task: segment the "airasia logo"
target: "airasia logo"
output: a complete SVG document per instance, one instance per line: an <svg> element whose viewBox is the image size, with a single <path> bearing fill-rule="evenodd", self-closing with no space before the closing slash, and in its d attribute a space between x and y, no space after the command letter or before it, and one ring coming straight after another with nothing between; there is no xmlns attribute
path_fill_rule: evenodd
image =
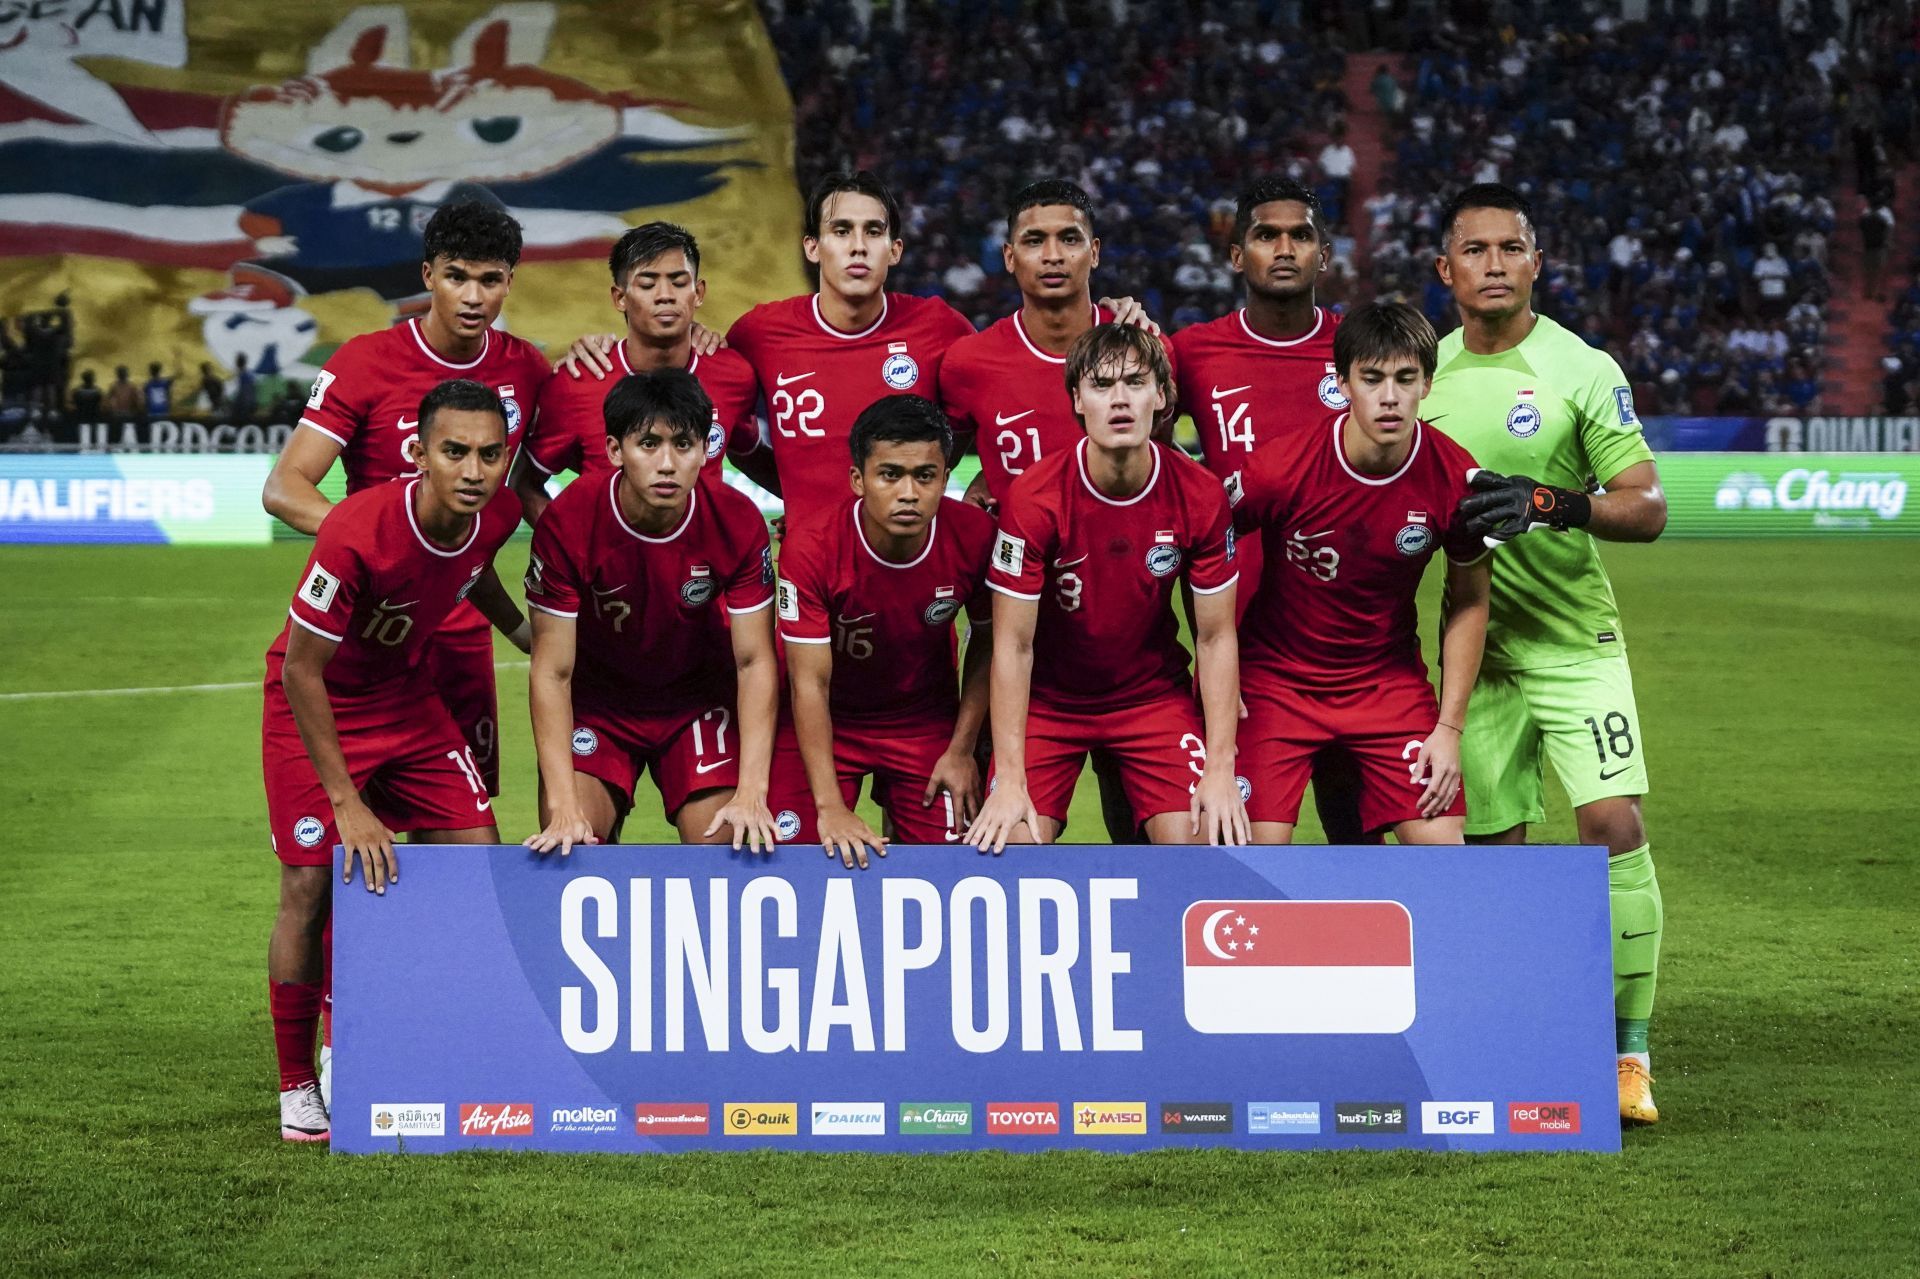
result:
<svg viewBox="0 0 1920 1279"><path fill-rule="evenodd" d="M1057 1134L1059 1130L1059 1109L1056 1103L989 1103L987 1107L987 1131L990 1135L1003 1134Z"/></svg>
<svg viewBox="0 0 1920 1279"><path fill-rule="evenodd" d="M533 1131L534 1115L532 1103L465 1103L460 1107L460 1131L463 1136L503 1137L514 1136L530 1136Z"/></svg>

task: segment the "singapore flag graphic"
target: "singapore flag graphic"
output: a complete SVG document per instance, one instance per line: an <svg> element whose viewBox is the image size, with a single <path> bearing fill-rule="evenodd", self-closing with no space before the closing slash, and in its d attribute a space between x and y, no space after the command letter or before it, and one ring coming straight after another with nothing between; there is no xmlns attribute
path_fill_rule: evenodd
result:
<svg viewBox="0 0 1920 1279"><path fill-rule="evenodd" d="M1396 901L1216 900L1192 903L1183 916L1185 1016L1192 1029L1206 1034L1396 1034L1407 1030L1416 1016L1411 914Z"/></svg>

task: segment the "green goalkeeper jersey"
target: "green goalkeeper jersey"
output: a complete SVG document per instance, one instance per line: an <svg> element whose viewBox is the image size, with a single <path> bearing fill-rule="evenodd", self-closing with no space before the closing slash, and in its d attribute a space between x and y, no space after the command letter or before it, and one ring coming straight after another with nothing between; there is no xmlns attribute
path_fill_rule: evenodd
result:
<svg viewBox="0 0 1920 1279"><path fill-rule="evenodd" d="M1618 363L1548 317L1539 316L1532 332L1516 347L1494 356L1467 352L1460 329L1441 340L1431 394L1420 415L1470 451L1480 465L1506 475L1522 474L1544 484L1585 491L1652 457L1633 407L1630 386ZM1594 539L1583 530L1536 530L1514 539L1491 556L1491 607L1484 661L1487 668L1514 670L1567 665L1625 651L1617 606Z"/></svg>

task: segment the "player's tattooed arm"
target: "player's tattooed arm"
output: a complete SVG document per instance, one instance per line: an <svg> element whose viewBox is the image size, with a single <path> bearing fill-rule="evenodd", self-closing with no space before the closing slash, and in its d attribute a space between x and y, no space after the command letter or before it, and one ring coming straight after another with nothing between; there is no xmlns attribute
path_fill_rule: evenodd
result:
<svg viewBox="0 0 1920 1279"><path fill-rule="evenodd" d="M1192 595L1192 608L1197 670L1206 734L1206 761L1190 805L1190 832L1197 837L1204 835L1210 845L1251 843L1250 825L1235 773L1236 738L1240 711L1237 632L1235 624L1235 584L1230 584L1222 590Z"/></svg>
<svg viewBox="0 0 1920 1279"><path fill-rule="evenodd" d="M579 802L570 741L574 727L571 683L576 654L577 620L535 609L532 625L533 633L529 699L539 772L547 808L545 828L525 841L526 847L543 854L557 849L566 857L574 845L598 843L594 831Z"/></svg>
<svg viewBox="0 0 1920 1279"><path fill-rule="evenodd" d="M1603 540L1629 542L1649 542L1658 538L1665 529L1667 518L1667 503L1654 460L1634 463L1605 482L1604 491L1589 495L1591 511L1587 532Z"/></svg>
<svg viewBox="0 0 1920 1279"><path fill-rule="evenodd" d="M990 617L973 618L962 661L960 703L950 744L932 770L921 803L929 809L943 791L953 800L953 820L958 824L970 824L979 808L981 784L976 746L988 712L992 635Z"/></svg>
<svg viewBox="0 0 1920 1279"><path fill-rule="evenodd" d="M737 851L744 845L756 853L772 853L776 840L774 820L766 800L778 703L778 679L773 632L773 610L770 597L766 605L753 611L732 615L730 631L736 668L738 713L740 721L739 781L733 796L714 816L704 835L710 838L725 824L733 827L732 847Z"/></svg>
<svg viewBox="0 0 1920 1279"><path fill-rule="evenodd" d="M368 807L354 783L344 757L323 674L339 645L301 625L290 626L282 676L283 688L309 758L327 794L344 851L343 883L351 883L355 861L361 861L368 890L380 894L399 877L394 835Z"/></svg>
<svg viewBox="0 0 1920 1279"><path fill-rule="evenodd" d="M1042 842L1045 832L1027 789L1024 750L1033 661L1033 641L1038 619L1038 602L996 592L993 605L993 643L989 682L994 751L995 785L967 830L966 842L983 852L1002 854L1009 842ZM1026 826L1026 837L1021 839L1020 826Z"/></svg>
<svg viewBox="0 0 1920 1279"><path fill-rule="evenodd" d="M342 451L340 443L317 429L303 425L296 428L276 460L263 488L262 503L267 512L305 535L315 535L334 504L319 492L318 486Z"/></svg>
<svg viewBox="0 0 1920 1279"><path fill-rule="evenodd" d="M1412 765L1411 781L1425 784L1419 807L1423 818L1439 817L1453 802L1462 783L1461 740L1470 696L1480 668L1489 613L1491 556L1483 556L1471 564L1447 563L1446 591L1449 608L1441 638L1441 686L1438 722L1426 739Z"/></svg>
<svg viewBox="0 0 1920 1279"><path fill-rule="evenodd" d="M530 624L501 582L493 565L489 564L482 573L469 594L469 598L493 626L523 653L531 653L532 633Z"/></svg>
<svg viewBox="0 0 1920 1279"><path fill-rule="evenodd" d="M885 857L887 841L847 806L839 787L834 758L832 721L829 697L832 672L832 655L830 645L789 642L786 648L795 733L817 816L817 827L826 857L838 856L845 868L868 869L868 850Z"/></svg>

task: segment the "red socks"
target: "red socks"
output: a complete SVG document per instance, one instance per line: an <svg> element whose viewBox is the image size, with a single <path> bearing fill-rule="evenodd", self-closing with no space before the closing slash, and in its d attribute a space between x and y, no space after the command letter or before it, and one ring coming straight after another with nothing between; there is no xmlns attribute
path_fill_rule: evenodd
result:
<svg viewBox="0 0 1920 1279"><path fill-rule="evenodd" d="M317 1082L314 1060L315 1029L322 1003L321 983L277 982L269 981L269 998L282 1091Z"/></svg>

